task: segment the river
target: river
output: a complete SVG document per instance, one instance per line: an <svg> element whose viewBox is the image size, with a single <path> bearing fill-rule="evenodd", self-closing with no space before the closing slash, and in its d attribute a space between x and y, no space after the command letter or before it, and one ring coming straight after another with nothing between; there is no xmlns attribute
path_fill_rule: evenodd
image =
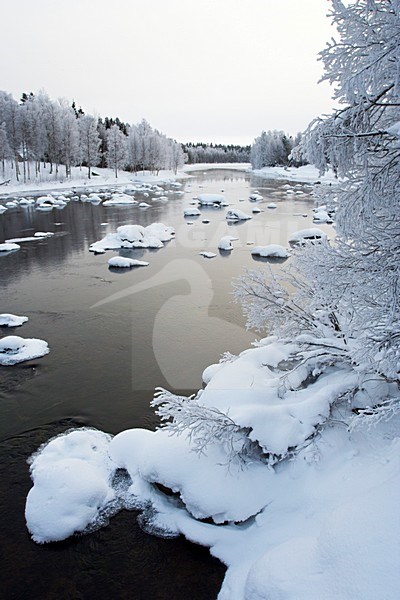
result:
<svg viewBox="0 0 400 600"><path fill-rule="evenodd" d="M12 208L0 216L0 240L31 235L37 231L51 231L55 236L22 244L19 251L0 257L0 272L2 287L0 311L29 316L29 322L15 330L0 329L0 337L11 334L46 339L51 353L42 359L0 369L0 430L2 571L0 596L9 599L154 599L187 598L208 600L216 597L224 575L224 567L203 548L190 544L183 539L165 540L146 535L138 526L134 513L123 512L113 518L109 526L88 536L78 536L61 543L38 546L31 541L24 522L24 502L30 486L27 457L49 438L72 427L89 426L114 434L131 427L154 428L158 423L149 405L157 385L189 395L201 387L201 373L207 365L218 361L223 352L238 353L251 345L257 334L247 331L240 307L232 301L231 279L240 276L245 268L258 268L261 264L251 254L252 245L280 244L288 246L287 239L294 230L312 227L312 200L307 185L295 189L303 194L287 195L283 181L268 181L240 171L210 170L184 181L179 195L166 186L168 201L160 200L160 196L135 194L137 200L145 200L152 206L144 210L137 207L107 207L72 201L62 210L40 212L31 207ZM131 223L146 225L159 221L176 228L176 238L158 250L122 250L120 254L149 261L148 267L115 271L108 268L107 261L115 252L96 255L88 251L89 245L120 225ZM225 218L225 209L203 208L200 217L183 217L183 210L198 193L222 193L229 203L251 215L255 205L247 199L256 188L264 199L251 220L229 225ZM223 234L237 237L232 253L220 253L216 247ZM218 255L210 260L198 254L204 250ZM266 208L273 201L278 208Z"/></svg>

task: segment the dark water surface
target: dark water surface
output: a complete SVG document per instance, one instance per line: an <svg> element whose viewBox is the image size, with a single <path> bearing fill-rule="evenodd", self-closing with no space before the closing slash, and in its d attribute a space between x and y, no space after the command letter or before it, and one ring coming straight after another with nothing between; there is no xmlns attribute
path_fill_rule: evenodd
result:
<svg viewBox="0 0 400 600"><path fill-rule="evenodd" d="M42 546L33 544L25 527L24 512L25 497L31 485L26 460L43 441L72 427L91 426L113 434L131 427L155 428L157 421L149 405L156 385L191 394L201 386L201 373L206 366L217 361L225 350L236 354L250 345L256 334L246 331L240 307L232 302L231 279L240 275L244 267L257 268L261 265L251 257L249 241L257 245L277 243L287 246L288 236L295 230L312 226L312 199L307 195L287 196L281 182L264 181L235 171L211 171L194 177L184 184L185 195L168 194L168 202L159 201L156 195L134 197L152 204L146 211L136 207L106 207L71 201L64 209L41 212L31 207L10 209L0 217L0 240L31 235L36 231L54 231L54 237L21 244L21 250L0 257L1 311L28 316L30 321L18 329L0 329L0 338L9 334L46 339L51 353L42 359L0 369L0 504L2 571L0 583L0 598L37 599L183 598L215 599L224 576L224 567L205 550L182 539L163 540L145 534L137 524L134 513L123 512L113 518L109 526L92 534ZM131 223L146 225L159 221L176 227L176 238L159 251L125 250L97 255L88 252L89 245L120 225ZM223 193L228 202L250 214L255 205L246 199L255 188L263 195L262 212L246 222L230 226L225 219L225 209L204 208L200 217L183 218L183 210L195 195L206 192ZM150 262L149 267L117 271L108 269L107 260L117 253ZM231 254L220 253L216 248L223 234L239 237ZM206 259L198 254L204 250L218 253L216 258ZM277 210L266 209L268 202L277 202Z"/></svg>

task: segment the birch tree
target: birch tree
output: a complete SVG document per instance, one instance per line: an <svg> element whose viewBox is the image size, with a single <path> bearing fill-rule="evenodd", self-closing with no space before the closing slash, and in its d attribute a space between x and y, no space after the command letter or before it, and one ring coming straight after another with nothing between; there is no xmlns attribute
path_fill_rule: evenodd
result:
<svg viewBox="0 0 400 600"><path fill-rule="evenodd" d="M127 153L127 138L117 125L113 124L107 131L107 165L114 169L116 179L118 176L118 168L123 167L126 161Z"/></svg>
<svg viewBox="0 0 400 600"><path fill-rule="evenodd" d="M88 168L88 178L91 179L91 169L98 164L100 157L99 149L100 147L100 139L97 130L97 119L90 115L84 115L78 119L79 133L79 142L81 158Z"/></svg>

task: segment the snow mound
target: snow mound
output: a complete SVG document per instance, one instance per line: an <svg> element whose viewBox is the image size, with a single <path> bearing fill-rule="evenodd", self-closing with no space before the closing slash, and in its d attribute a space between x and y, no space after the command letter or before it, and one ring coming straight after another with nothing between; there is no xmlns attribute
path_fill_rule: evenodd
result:
<svg viewBox="0 0 400 600"><path fill-rule="evenodd" d="M319 240L324 239L327 237L326 233L319 229L315 228L308 228L310 229L305 229L294 232L290 237L289 240L290 243L302 243L308 240Z"/></svg>
<svg viewBox="0 0 400 600"><path fill-rule="evenodd" d="M3 205L0 204L0 214L1 214L7 211L7 207Z"/></svg>
<svg viewBox="0 0 400 600"><path fill-rule="evenodd" d="M111 250L123 248L159 248L163 247L164 243L172 239L175 233L173 228L160 223L154 223L146 227L138 225L126 225L118 227L116 233L109 233L101 240L92 244L89 248L90 251L97 252L100 250Z"/></svg>
<svg viewBox="0 0 400 600"><path fill-rule="evenodd" d="M247 220L252 218L251 216L242 211L238 209L231 209L227 211L226 215L226 219L230 221Z"/></svg>
<svg viewBox="0 0 400 600"><path fill-rule="evenodd" d="M42 357L50 352L47 342L39 339L29 338L24 339L24 338L17 336L6 336L0 340L0 365L7 366L16 364L25 361Z"/></svg>
<svg viewBox="0 0 400 600"><path fill-rule="evenodd" d="M256 255L263 257L280 258L287 258L291 255L283 246L274 244L264 246L256 246L251 250L251 254Z"/></svg>
<svg viewBox="0 0 400 600"><path fill-rule="evenodd" d="M76 532L82 531L97 518L100 509L104 507L114 498L115 494L109 483L114 466L108 457L107 451L111 436L98 431L84 429L70 432L53 439L31 458L30 472L34 485L27 496L25 515L28 528L34 540L39 543L63 540Z"/></svg>
<svg viewBox="0 0 400 600"><path fill-rule="evenodd" d="M267 207L269 209L273 209L277 208L277 204L272 202L268 204Z"/></svg>
<svg viewBox="0 0 400 600"><path fill-rule="evenodd" d="M120 256L116 256L108 259L108 264L110 267L123 268L129 268L139 266L147 266L150 264L147 262Z"/></svg>
<svg viewBox="0 0 400 600"><path fill-rule="evenodd" d="M28 321L28 317L24 316L18 316L13 314L7 313L3 313L1 314L0 315L0 326L3 327L17 327Z"/></svg>

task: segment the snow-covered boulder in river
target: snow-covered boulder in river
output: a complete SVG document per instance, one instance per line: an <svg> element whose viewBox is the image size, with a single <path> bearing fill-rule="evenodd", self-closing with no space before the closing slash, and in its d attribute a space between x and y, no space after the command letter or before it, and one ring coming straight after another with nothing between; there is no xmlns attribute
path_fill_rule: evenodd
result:
<svg viewBox="0 0 400 600"><path fill-rule="evenodd" d="M26 316L19 316L9 313L3 313L1 314L0 315L0 327L17 327L28 321L28 317Z"/></svg>
<svg viewBox="0 0 400 600"><path fill-rule="evenodd" d="M47 342L40 339L28 338L24 338L17 336L6 336L0 340L0 365L7 366L12 365L29 360L42 357L50 351Z"/></svg>
<svg viewBox="0 0 400 600"><path fill-rule="evenodd" d="M230 221L247 220L252 218L251 216L244 212L238 209L231 209L227 211L226 215L226 219Z"/></svg>
<svg viewBox="0 0 400 600"><path fill-rule="evenodd" d="M251 254L263 257L276 258L287 258L291 255L286 249L286 248L280 245L274 244L264 246L256 246L251 250Z"/></svg>
<svg viewBox="0 0 400 600"><path fill-rule="evenodd" d="M100 250L110 250L124 248L159 248L163 247L164 243L172 239L175 233L173 228L160 223L153 223L145 228L139 225L126 225L118 227L116 232L108 234L101 240L90 245L89 251L96 252Z"/></svg>
<svg viewBox="0 0 400 600"><path fill-rule="evenodd" d="M120 256L116 256L108 259L108 266L116 268L130 268L138 266L147 266L150 264L147 262Z"/></svg>

